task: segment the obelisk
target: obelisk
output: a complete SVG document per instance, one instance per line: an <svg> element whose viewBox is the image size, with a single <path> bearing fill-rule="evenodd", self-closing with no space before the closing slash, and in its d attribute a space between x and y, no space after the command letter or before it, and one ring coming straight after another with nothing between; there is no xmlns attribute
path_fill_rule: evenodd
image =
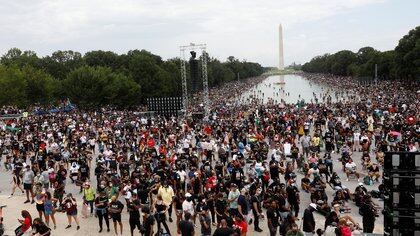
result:
<svg viewBox="0 0 420 236"><path fill-rule="evenodd" d="M282 26L280 23L279 28L279 70L283 70L284 68L284 63L283 46L283 37Z"/></svg>

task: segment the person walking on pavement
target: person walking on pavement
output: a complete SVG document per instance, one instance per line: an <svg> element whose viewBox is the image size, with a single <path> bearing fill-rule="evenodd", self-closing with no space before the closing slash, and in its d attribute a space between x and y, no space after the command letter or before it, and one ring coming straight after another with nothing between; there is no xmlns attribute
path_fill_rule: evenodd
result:
<svg viewBox="0 0 420 236"><path fill-rule="evenodd" d="M23 184L26 195L27 200L24 202L25 204L31 202L32 205L35 201L34 200L35 195L34 197L33 187L35 175L33 171L31 169L29 165L26 165L25 170L23 174ZM32 201L30 201L29 196L30 193L31 195Z"/></svg>
<svg viewBox="0 0 420 236"><path fill-rule="evenodd" d="M267 211L267 219L268 227L270 234L270 236L276 236L278 227L279 227L280 223L280 214L278 210L277 203L275 200L272 200L269 207Z"/></svg>

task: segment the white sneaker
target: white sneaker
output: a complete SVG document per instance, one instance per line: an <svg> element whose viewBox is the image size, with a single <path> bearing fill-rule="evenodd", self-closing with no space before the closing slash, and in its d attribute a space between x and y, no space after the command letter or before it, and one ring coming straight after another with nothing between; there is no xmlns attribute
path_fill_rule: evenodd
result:
<svg viewBox="0 0 420 236"><path fill-rule="evenodd" d="M349 181L348 177L346 180L347 181Z"/></svg>

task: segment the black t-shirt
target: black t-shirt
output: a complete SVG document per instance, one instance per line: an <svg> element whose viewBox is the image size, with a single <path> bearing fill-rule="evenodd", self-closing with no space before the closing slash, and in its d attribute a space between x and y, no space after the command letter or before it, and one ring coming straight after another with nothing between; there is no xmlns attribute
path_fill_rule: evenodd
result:
<svg viewBox="0 0 420 236"><path fill-rule="evenodd" d="M261 203L257 196L253 195L251 198L251 206L252 210L254 213L258 213L261 212ZM255 212L254 205L253 207L254 203L258 204L257 205L257 208L259 212Z"/></svg>
<svg viewBox="0 0 420 236"><path fill-rule="evenodd" d="M81 176L84 177L88 177L89 175L89 167L86 165L82 165L79 170L80 170Z"/></svg>
<svg viewBox="0 0 420 236"><path fill-rule="evenodd" d="M279 211L281 212L285 212L284 208L286 205L286 198L282 195L277 195L276 199L278 203Z"/></svg>
<svg viewBox="0 0 420 236"><path fill-rule="evenodd" d="M270 175L272 179L278 179L279 177L279 167L276 165L272 165L276 163L277 162L270 161Z"/></svg>
<svg viewBox="0 0 420 236"><path fill-rule="evenodd" d="M247 215L248 213L248 203L245 196L241 195L238 198L238 205L242 206L241 207L242 213L243 215Z"/></svg>
<svg viewBox="0 0 420 236"><path fill-rule="evenodd" d="M129 213L130 219L140 219L140 213L138 208L141 205L139 200L137 199L128 203L127 206Z"/></svg>
<svg viewBox="0 0 420 236"><path fill-rule="evenodd" d="M137 192L140 199L140 202L143 204L147 204L148 202L148 191L145 189L138 189L138 192Z"/></svg>
<svg viewBox="0 0 420 236"><path fill-rule="evenodd" d="M183 220L182 219L179 223L179 227L181 232L181 236L192 236L194 231L194 226L191 222Z"/></svg>
<svg viewBox="0 0 420 236"><path fill-rule="evenodd" d="M121 202L117 200L117 201L109 203L109 208L118 212L113 213L111 214L116 215L121 214L121 212L124 207L124 206Z"/></svg>
<svg viewBox="0 0 420 236"><path fill-rule="evenodd" d="M216 210L219 214L224 212L226 207L226 201L223 199L217 199L215 204Z"/></svg>
<svg viewBox="0 0 420 236"><path fill-rule="evenodd" d="M97 208L102 209L106 208L108 205L108 198L106 197L98 196L95 200L95 204L98 204L103 203L103 205L97 207Z"/></svg>
<svg viewBox="0 0 420 236"><path fill-rule="evenodd" d="M145 221L143 223L145 230L145 235L150 235L150 233L152 230L154 223L154 216L150 215L145 219Z"/></svg>
<svg viewBox="0 0 420 236"><path fill-rule="evenodd" d="M374 165L372 165L368 167L368 171L371 172L379 172L379 167L378 166L374 167L372 166Z"/></svg>
<svg viewBox="0 0 420 236"><path fill-rule="evenodd" d="M289 203L297 203L298 198L298 194L299 190L294 186L289 186L286 188L288 200Z"/></svg>
<svg viewBox="0 0 420 236"><path fill-rule="evenodd" d="M278 211L274 209L270 208L267 211L267 219L270 219L272 223L272 226L275 227L279 226L279 216L280 218Z"/></svg>
<svg viewBox="0 0 420 236"><path fill-rule="evenodd" d="M50 228L44 224L36 224L38 225L33 225L33 227L38 234L41 235L50 235L50 232L49 234L45 234L50 231Z"/></svg>
<svg viewBox="0 0 420 236"><path fill-rule="evenodd" d="M306 232L311 232L315 231L315 223L313 214L311 210L307 209L305 209L303 219L303 231Z"/></svg>
<svg viewBox="0 0 420 236"><path fill-rule="evenodd" d="M213 236L229 236L235 233L235 232L232 228L228 227L224 228L220 228L216 229L214 233L213 232Z"/></svg>

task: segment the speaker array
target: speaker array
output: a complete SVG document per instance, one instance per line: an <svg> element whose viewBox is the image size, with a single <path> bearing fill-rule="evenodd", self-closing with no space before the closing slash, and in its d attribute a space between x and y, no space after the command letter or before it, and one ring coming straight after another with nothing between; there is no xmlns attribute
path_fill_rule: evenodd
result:
<svg viewBox="0 0 420 236"><path fill-rule="evenodd" d="M420 152L385 152L383 177L384 193L384 231L386 235L420 235Z"/></svg>
<svg viewBox="0 0 420 236"><path fill-rule="evenodd" d="M147 107L149 111L153 111L156 114L164 116L178 116L178 112L182 109L183 104L182 103L182 98L180 97L165 97L163 98L148 98L147 101Z"/></svg>

